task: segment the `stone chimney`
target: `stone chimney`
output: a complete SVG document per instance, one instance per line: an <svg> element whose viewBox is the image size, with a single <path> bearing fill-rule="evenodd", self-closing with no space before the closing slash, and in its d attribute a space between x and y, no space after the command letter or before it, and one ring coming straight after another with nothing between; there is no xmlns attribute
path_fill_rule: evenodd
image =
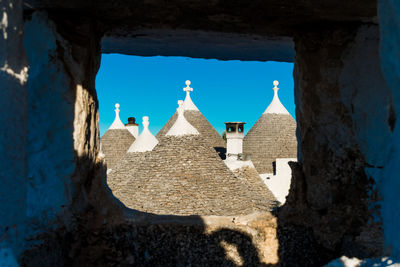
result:
<svg viewBox="0 0 400 267"><path fill-rule="evenodd" d="M139 129L138 124L135 123L135 118L133 117L129 117L128 120L128 124L125 124L126 127L132 135L136 138L138 137Z"/></svg>
<svg viewBox="0 0 400 267"><path fill-rule="evenodd" d="M227 151L226 155L228 160L228 158L237 159L242 155L243 149L244 127L245 122L225 122L226 126Z"/></svg>

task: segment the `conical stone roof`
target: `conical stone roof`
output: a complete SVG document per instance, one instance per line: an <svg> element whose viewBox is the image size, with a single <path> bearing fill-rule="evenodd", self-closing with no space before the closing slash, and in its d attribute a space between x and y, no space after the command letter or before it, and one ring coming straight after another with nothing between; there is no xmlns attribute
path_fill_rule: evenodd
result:
<svg viewBox="0 0 400 267"><path fill-rule="evenodd" d="M120 199L127 207L145 212L160 214L187 215L232 215L249 214L253 212L270 210L272 198L254 197L254 194L258 194L246 180L236 177L228 168L200 134L179 134L178 133L163 136L158 144L151 152L137 153L128 152L113 170L109 177L110 181L109 185L114 195Z"/></svg>
<svg viewBox="0 0 400 267"><path fill-rule="evenodd" d="M256 208L262 210L267 209L271 209L277 206L278 202L274 195L262 180L258 172L253 167L246 166L233 170L234 175L239 179L243 181L247 188L247 192L252 192L251 200L256 206Z"/></svg>
<svg viewBox="0 0 400 267"><path fill-rule="evenodd" d="M297 158L296 122L279 100L277 92L279 88L277 88L278 82L274 80L274 97L271 103L263 114L246 135L243 141L243 153L249 155L257 171L261 174L274 172L274 168L273 164L277 158Z"/></svg>
<svg viewBox="0 0 400 267"><path fill-rule="evenodd" d="M193 89L189 87L191 81L186 81L187 86L183 89L186 91L186 97L184 103L184 115L188 122L196 128L210 146L215 148L219 153L224 153L226 146L225 142L220 135L204 116L198 109L194 104L190 97L190 93ZM176 111L173 115L164 126L156 135L157 139L159 139L166 134L175 122L178 116Z"/></svg>
<svg viewBox="0 0 400 267"><path fill-rule="evenodd" d="M113 183L110 187L116 197L120 199L127 207L145 212L160 214L189 215L232 215L249 214L253 212L270 210L271 204L274 199L273 195L268 198L255 197L258 193L248 189L250 185L243 179L238 179L225 165L214 151L203 139L200 135L187 135L183 136L164 136L152 152L138 153L127 153L109 175Z"/></svg>
<svg viewBox="0 0 400 267"><path fill-rule="evenodd" d="M100 139L101 145L101 151L104 155L105 161L107 165L107 168L112 169L119 160L125 155L129 148L135 140L134 136L129 132L121 121L119 117L119 104L116 104L115 107L116 116L114 122Z"/></svg>

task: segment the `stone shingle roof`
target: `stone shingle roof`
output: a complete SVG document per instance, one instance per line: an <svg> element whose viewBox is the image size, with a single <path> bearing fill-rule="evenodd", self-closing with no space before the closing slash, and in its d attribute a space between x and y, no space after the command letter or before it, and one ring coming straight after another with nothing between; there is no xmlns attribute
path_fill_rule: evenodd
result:
<svg viewBox="0 0 400 267"><path fill-rule="evenodd" d="M105 156L105 160L107 165L107 168L112 169L117 162L125 155L129 148L135 140L134 136L126 129L111 129L107 130L100 140L101 144L101 150Z"/></svg>
<svg viewBox="0 0 400 267"><path fill-rule="evenodd" d="M246 135L243 142L243 153L249 155L257 171L262 174L267 173L273 173L273 162L275 162L276 158L297 158L296 121L288 114L282 114L264 113Z"/></svg>
<svg viewBox="0 0 400 267"><path fill-rule="evenodd" d="M221 136L209 122L200 111L196 110L185 110L184 115L187 120L192 125L196 128L210 146L215 148L218 152L222 151L225 152L226 145L224 141ZM164 126L156 135L157 139L159 139L166 134L175 122L177 118L177 111Z"/></svg>
<svg viewBox="0 0 400 267"><path fill-rule="evenodd" d="M233 171L234 175L244 182L247 188L247 192L251 192L251 197L250 197L252 201L258 209L262 210L269 209L276 207L278 203L275 197L268 187L265 185L256 169L247 166L245 167L239 168Z"/></svg>
<svg viewBox="0 0 400 267"><path fill-rule="evenodd" d="M226 166L201 135L187 135L183 136L165 136L161 138L159 143L151 152L137 153L127 153L108 176L108 183L114 195L120 199L127 207L141 211L159 214L190 215L232 215L249 214L255 211L270 210L272 197L268 195L259 197L253 196L258 194L258 190L252 190L252 183L248 184L245 179L236 177Z"/></svg>

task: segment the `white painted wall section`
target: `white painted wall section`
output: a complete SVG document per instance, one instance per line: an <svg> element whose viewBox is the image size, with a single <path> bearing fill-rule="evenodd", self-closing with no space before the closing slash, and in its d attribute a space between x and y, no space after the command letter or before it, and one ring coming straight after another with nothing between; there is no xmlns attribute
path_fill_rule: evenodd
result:
<svg viewBox="0 0 400 267"><path fill-rule="evenodd" d="M129 125L125 126L128 131L136 138L138 138L139 134L139 129L138 125Z"/></svg>
<svg viewBox="0 0 400 267"><path fill-rule="evenodd" d="M297 162L297 158L277 158L276 161L276 174L260 174L262 179L267 186L272 192L276 198L280 203L280 205L283 205L289 192L291 182L292 172L288 162Z"/></svg>
<svg viewBox="0 0 400 267"><path fill-rule="evenodd" d="M243 146L243 137L235 138L228 138L227 136L227 154L230 155L235 155L242 154L243 150L242 148Z"/></svg>
<svg viewBox="0 0 400 267"><path fill-rule="evenodd" d="M228 158L231 157L235 159L238 159L239 154L243 154L243 150L244 126L245 122L225 122L226 126L227 151L226 154Z"/></svg>

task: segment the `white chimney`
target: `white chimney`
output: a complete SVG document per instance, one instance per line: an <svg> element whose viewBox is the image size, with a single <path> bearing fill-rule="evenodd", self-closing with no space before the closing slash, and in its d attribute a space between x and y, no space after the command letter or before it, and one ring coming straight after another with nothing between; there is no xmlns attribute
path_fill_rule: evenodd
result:
<svg viewBox="0 0 400 267"><path fill-rule="evenodd" d="M125 124L126 127L131 134L136 138L138 138L139 129L138 124L135 123L135 118L133 117L129 117L128 120L128 124Z"/></svg>
<svg viewBox="0 0 400 267"><path fill-rule="evenodd" d="M242 154L243 150L244 127L245 122L225 122L226 126L227 151L226 155L228 159L229 158L238 159L239 155Z"/></svg>

